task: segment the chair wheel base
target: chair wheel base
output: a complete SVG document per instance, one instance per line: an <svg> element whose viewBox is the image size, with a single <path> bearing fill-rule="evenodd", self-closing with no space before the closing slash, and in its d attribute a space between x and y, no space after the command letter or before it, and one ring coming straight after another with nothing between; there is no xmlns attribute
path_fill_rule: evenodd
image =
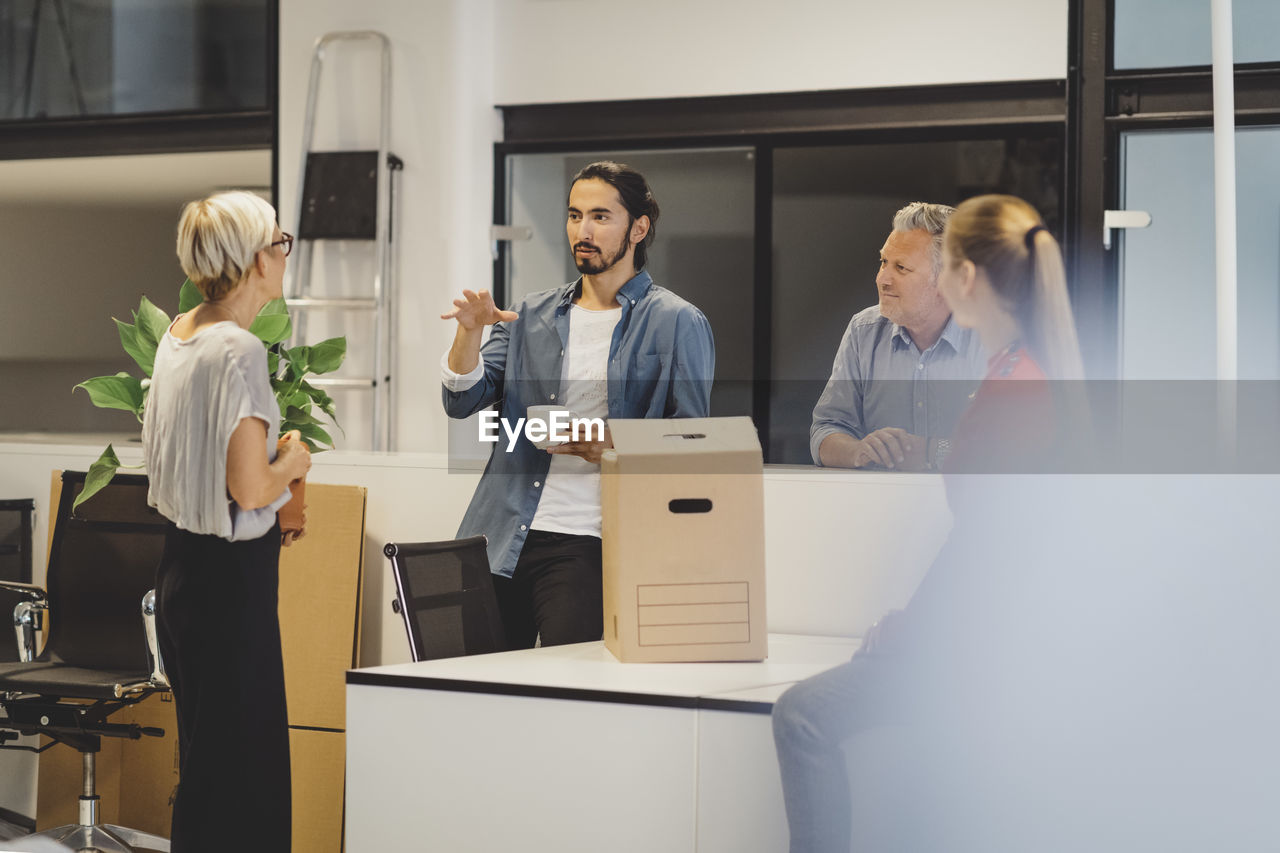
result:
<svg viewBox="0 0 1280 853"><path fill-rule="evenodd" d="M87 826L72 824L43 831L4 843L4 850L16 853L43 853L50 850L50 842L64 849L74 851L94 851L98 853L135 853L139 851L170 851L170 841L162 837L121 826L106 824Z"/></svg>

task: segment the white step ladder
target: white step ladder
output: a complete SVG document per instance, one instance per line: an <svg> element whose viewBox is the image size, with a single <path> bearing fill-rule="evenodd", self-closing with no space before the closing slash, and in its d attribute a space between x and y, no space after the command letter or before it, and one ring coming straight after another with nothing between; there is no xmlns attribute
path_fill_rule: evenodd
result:
<svg viewBox="0 0 1280 853"><path fill-rule="evenodd" d="M285 298L294 316L294 340L304 340L309 313L325 311L351 311L370 312L373 344L372 375L353 378L317 378L308 380L315 386L370 391L374 400L364 411L368 415L373 451L396 449L394 397L391 382L395 373L396 341L394 318L394 273L392 213L398 175L404 164L389 151L391 62L389 38L376 31L330 32L317 40L312 57L305 113L296 223L300 255ZM327 55L342 43L374 41L380 52L381 74L378 150L312 151L321 76ZM326 296L312 291L313 250L318 241L372 241L374 245L374 271L368 296Z"/></svg>

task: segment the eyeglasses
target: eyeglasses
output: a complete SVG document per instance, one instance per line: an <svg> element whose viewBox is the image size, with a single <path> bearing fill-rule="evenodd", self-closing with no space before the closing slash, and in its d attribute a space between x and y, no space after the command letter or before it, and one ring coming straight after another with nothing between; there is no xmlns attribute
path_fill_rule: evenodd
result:
<svg viewBox="0 0 1280 853"><path fill-rule="evenodd" d="M279 245L284 246L284 254L287 258L291 252L295 237L287 232L282 232L282 239L269 244L273 247Z"/></svg>

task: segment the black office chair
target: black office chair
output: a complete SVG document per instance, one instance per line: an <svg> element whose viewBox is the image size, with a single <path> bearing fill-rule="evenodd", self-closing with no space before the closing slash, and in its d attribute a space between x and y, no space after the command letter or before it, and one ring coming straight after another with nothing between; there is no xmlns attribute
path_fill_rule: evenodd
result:
<svg viewBox="0 0 1280 853"><path fill-rule="evenodd" d="M72 514L71 505L83 486L84 472L64 472L48 569L46 591L28 583L0 581L0 589L23 596L14 617L20 662L0 664L0 748L41 751L62 742L83 754L83 792L79 799L79 822L6 843L5 849L23 850L23 840L48 839L73 850L130 851L136 848L169 851L168 839L119 826L99 824L94 768L102 737L138 738L163 735L162 729L107 722L111 714L168 687L155 643L153 582L163 548L168 521L146 505L147 478L135 475L117 475L111 483ZM52 742L40 748L3 743L20 735L45 734ZM51 622L43 651L36 655L34 633L42 627L46 610Z"/></svg>
<svg viewBox="0 0 1280 853"><path fill-rule="evenodd" d="M384 548L385 555L390 559L397 589L397 598L391 606L404 617L413 661L417 661L503 651L505 647L504 633L492 583L484 535L466 539L421 543L387 543Z"/></svg>

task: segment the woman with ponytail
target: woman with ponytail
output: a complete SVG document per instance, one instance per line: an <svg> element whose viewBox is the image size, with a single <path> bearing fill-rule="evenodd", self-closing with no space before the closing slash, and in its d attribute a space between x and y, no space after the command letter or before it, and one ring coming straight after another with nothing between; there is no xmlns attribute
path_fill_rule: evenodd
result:
<svg viewBox="0 0 1280 853"><path fill-rule="evenodd" d="M943 267L938 287L960 325L977 330L988 352L999 354L992 362L992 376L1009 376L1015 371L1060 380L1081 379L1083 371L1059 247L1034 208L1021 199L1003 195L983 195L962 203L947 225L943 246ZM1035 364L1015 367L1026 358ZM1001 372L1007 367L1013 368L1008 375ZM1016 353L1019 361L1007 360Z"/></svg>
<svg viewBox="0 0 1280 853"><path fill-rule="evenodd" d="M1082 395L1077 393L1083 370L1059 246L1033 207L1021 199L1004 195L983 195L961 203L948 225L943 241L943 265L938 286L958 325L976 330L986 351L994 354L989 363L988 374L956 431L955 448L946 470L952 473L1032 473L1062 466L1067 443L1084 435L1083 424L1087 421ZM1002 380L1030 380L1022 383L1007 383Z"/></svg>

